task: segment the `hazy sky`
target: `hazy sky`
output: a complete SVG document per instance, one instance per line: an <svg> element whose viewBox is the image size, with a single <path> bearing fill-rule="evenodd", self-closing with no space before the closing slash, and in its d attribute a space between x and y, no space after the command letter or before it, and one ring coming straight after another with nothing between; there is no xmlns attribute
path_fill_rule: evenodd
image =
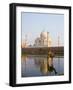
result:
<svg viewBox="0 0 73 90"><path fill-rule="evenodd" d="M30 44L33 44L35 39L38 37L39 37L39 36L42 31L46 31L47 32L48 31L49 32L52 39L52 45L56 46L58 43L58 33L60 37L60 45L63 45L64 43L64 15L62 14L54 14L48 13L50 14L46 13L47 14L41 13L30 13L22 12L21 19L22 19L21 23L22 22L21 26L22 24L21 28L22 26L22 40L26 38L25 37L27 38L27 42Z"/></svg>

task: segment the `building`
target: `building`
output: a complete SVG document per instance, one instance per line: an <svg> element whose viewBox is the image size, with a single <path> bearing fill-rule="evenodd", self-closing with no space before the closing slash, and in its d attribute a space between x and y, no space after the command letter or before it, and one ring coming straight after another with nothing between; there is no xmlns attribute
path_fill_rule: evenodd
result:
<svg viewBox="0 0 73 90"><path fill-rule="evenodd" d="M43 32L45 31L41 32L40 37L37 37L34 44L35 47L51 47L52 42L51 38L49 34L49 32Z"/></svg>
<svg viewBox="0 0 73 90"><path fill-rule="evenodd" d="M28 43L27 45L26 41L22 41L21 46L23 48L28 47Z"/></svg>

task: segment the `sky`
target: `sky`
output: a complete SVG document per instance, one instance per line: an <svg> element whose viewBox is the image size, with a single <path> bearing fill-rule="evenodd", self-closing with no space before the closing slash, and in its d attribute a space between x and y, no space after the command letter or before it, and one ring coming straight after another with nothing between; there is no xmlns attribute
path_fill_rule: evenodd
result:
<svg viewBox="0 0 73 90"><path fill-rule="evenodd" d="M36 38L40 36L40 34L42 31L46 31L47 33L47 30L50 34L51 39L52 37L52 46L57 46L58 44L58 35L60 39L59 42L62 47L64 44L64 15L63 14L59 14L45 13L38 13L26 12L22 12L21 15L21 22L22 36L21 35L22 41L25 39L27 39L27 42L32 45L33 45Z"/></svg>

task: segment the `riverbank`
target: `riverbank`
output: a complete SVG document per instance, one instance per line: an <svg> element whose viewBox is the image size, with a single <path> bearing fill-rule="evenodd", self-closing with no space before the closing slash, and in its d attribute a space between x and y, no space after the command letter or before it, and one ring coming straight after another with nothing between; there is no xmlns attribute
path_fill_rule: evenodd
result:
<svg viewBox="0 0 73 90"><path fill-rule="evenodd" d="M50 51L53 55L58 56L64 56L64 47L39 47L37 48L22 48L22 54L29 55L48 55L48 54Z"/></svg>

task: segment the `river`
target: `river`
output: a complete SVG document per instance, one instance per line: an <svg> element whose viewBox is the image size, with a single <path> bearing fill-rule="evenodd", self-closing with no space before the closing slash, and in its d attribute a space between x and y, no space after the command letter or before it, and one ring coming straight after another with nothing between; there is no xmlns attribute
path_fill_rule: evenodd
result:
<svg viewBox="0 0 73 90"><path fill-rule="evenodd" d="M45 55L23 55L21 59L21 76L23 77L27 77L42 76L55 76L64 75L64 56L54 57L49 57Z"/></svg>

